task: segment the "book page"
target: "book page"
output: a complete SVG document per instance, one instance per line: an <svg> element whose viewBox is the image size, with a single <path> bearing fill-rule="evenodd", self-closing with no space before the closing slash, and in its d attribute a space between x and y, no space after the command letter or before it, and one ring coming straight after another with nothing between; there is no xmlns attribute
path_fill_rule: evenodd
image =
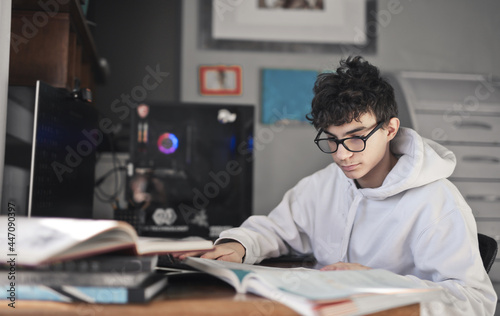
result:
<svg viewBox="0 0 500 316"><path fill-rule="evenodd" d="M199 268L203 265L211 268L204 270L210 273L220 270L244 270L254 272L253 279L257 279L268 286L273 286L283 291L304 297L311 300L333 300L359 294L382 294L405 293L415 290L429 291L431 289L426 288L422 288L410 280L389 271L380 269L364 270L332 271L321 271L313 269L301 268L281 268L260 266L196 258L188 258L195 261L199 264L193 267Z"/></svg>
<svg viewBox="0 0 500 316"><path fill-rule="evenodd" d="M328 300L337 299L350 296L369 293L374 294L387 294L404 293L420 288L415 283L403 277L388 271L379 269L365 270L329 271L287 269L289 271L258 271L259 277L274 285L282 290L305 297L312 300Z"/></svg>
<svg viewBox="0 0 500 316"><path fill-rule="evenodd" d="M198 251L210 250L214 247L212 241L207 240L200 238L192 238L176 239L166 238L150 237L146 237L140 236L137 241L137 250L139 254L158 253L170 253L192 251Z"/></svg>
<svg viewBox="0 0 500 316"><path fill-rule="evenodd" d="M242 280L247 274L251 272L250 270L246 269L245 270L246 266L253 267L250 265L240 265L238 270L238 264L234 264L237 269L226 268L226 266L230 266L233 264L230 262L224 262L215 260L205 259L194 257L187 257L183 262L194 268L205 272L217 277L220 279L233 286L238 293L244 293L247 291L242 286Z"/></svg>

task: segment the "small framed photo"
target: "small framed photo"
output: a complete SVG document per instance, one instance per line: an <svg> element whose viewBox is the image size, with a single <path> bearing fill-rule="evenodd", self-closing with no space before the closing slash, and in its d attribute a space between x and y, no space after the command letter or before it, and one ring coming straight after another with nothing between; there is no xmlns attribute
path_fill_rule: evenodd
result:
<svg viewBox="0 0 500 316"><path fill-rule="evenodd" d="M233 65L208 65L199 67L200 93L201 95L236 96L242 94L242 71L241 66Z"/></svg>

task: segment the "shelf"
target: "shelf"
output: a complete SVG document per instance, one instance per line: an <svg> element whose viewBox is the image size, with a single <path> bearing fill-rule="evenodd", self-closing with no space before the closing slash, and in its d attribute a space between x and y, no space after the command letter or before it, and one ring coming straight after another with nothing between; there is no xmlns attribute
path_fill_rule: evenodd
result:
<svg viewBox="0 0 500 316"><path fill-rule="evenodd" d="M101 63L101 59L98 54L94 40L89 29L79 0L70 0L67 4L41 8L39 0L13 0L13 7L11 31L12 37L9 84L16 85L34 86L37 80L41 80L53 86L72 90L75 86L75 79L80 80L81 86L93 89L95 84L105 83L106 72Z"/></svg>

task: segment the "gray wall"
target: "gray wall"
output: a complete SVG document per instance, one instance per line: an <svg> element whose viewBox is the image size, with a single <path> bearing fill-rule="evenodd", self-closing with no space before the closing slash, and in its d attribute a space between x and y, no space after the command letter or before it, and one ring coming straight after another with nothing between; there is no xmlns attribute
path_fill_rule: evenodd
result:
<svg viewBox="0 0 500 316"><path fill-rule="evenodd" d="M88 18L96 23L92 28L99 55L107 59L110 69L110 74L106 84L97 86L95 98L97 106L104 117L110 117L116 126L123 128L118 131L115 146L120 151L128 152L128 136L130 115L122 110L127 102L137 104L143 101L161 101L166 102L179 100L179 88L180 20L181 0L165 0L121 0L118 6L117 1L107 0L92 1ZM161 80L154 89L148 89L146 95L134 93L134 89L142 87L144 78L149 75L148 69L158 70L169 75L162 75ZM121 101L117 107L112 107L115 100ZM128 101L123 101L123 94L129 97ZM155 84L152 80L149 84Z"/></svg>
<svg viewBox="0 0 500 316"><path fill-rule="evenodd" d="M367 60L386 71L395 71L406 70L489 74L500 75L500 38L496 32L500 27L500 19L496 16L500 10L500 2L496 0L471 1L467 0L379 0L378 4L379 12L389 12L388 8L389 4L397 7L396 13L382 16L377 19L379 23L376 53L365 56ZM341 54L294 53L200 50L197 46L198 12L198 0L185 0L183 4L181 67L181 100L187 102L209 102L255 104L259 118L260 96L259 86L260 70L266 68L315 69L319 70L332 69L339 61ZM313 127L306 125L289 125L281 131L277 131L273 126L262 125L258 123L256 127L256 138L263 134L266 143L262 150L256 150L254 184L254 214L267 214L281 199L283 194L301 178L323 167L331 161L330 157L319 152L312 141L315 135ZM238 97L207 97L198 95L198 66L203 64L237 64L243 67L243 95Z"/></svg>

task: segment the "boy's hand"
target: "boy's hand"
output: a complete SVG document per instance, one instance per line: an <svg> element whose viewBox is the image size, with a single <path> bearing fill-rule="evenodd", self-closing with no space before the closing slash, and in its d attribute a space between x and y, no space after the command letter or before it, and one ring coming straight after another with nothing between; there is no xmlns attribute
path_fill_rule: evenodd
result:
<svg viewBox="0 0 500 316"><path fill-rule="evenodd" d="M368 270L372 268L368 267L367 267L358 263L337 262L337 263L329 265L326 266L320 269L321 271L340 270Z"/></svg>
<svg viewBox="0 0 500 316"><path fill-rule="evenodd" d="M181 260L191 256L200 256L201 258L233 262L242 263L244 257L246 252L245 248L238 242L228 242L216 245L212 251L205 252L189 252L178 255L174 255L174 257L178 257Z"/></svg>

